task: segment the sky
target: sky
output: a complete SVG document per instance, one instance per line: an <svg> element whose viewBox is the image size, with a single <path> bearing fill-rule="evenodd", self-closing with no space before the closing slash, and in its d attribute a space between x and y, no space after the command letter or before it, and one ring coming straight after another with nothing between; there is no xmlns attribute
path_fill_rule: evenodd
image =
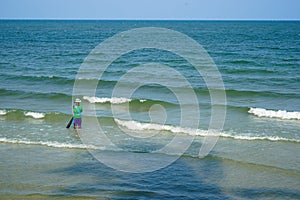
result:
<svg viewBox="0 0 300 200"><path fill-rule="evenodd" d="M290 20L300 20L300 0L0 0L0 19L163 19L190 20Z"/></svg>

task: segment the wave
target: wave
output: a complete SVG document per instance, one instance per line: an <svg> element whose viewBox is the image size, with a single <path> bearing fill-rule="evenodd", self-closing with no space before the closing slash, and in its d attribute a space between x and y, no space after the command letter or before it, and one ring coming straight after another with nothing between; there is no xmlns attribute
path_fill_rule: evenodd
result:
<svg viewBox="0 0 300 200"><path fill-rule="evenodd" d="M146 113L150 108L151 106L156 105L160 105L166 108L178 108L179 104L175 102L169 102L160 100L146 99L138 99L134 98L130 99L131 98L117 97L108 98L106 97L91 97L85 96L82 98L92 104L101 104L99 105L106 104L117 105L121 105L125 103L130 103L130 107L131 111L141 112L145 111Z"/></svg>
<svg viewBox="0 0 300 200"><path fill-rule="evenodd" d="M222 132L216 132L207 130L195 129L184 127L180 127L176 126L159 124L153 123L143 123L135 121L126 121L118 119L114 119L116 123L130 130L137 131L167 131L173 133L181 133L190 135L195 136L200 136L204 137L209 136L219 136L225 138L229 138L239 140L249 140L247 141L256 140L278 141L291 142L295 142L300 143L300 140L281 137L275 136L258 136L240 135L236 135L228 133Z"/></svg>
<svg viewBox="0 0 300 200"><path fill-rule="evenodd" d="M80 149L88 149L99 150L103 150L106 148L102 147L98 147L93 145L77 144L66 143L62 143L55 141L36 141L24 140L14 139L10 139L3 137L5 138L0 138L0 143L20 144L29 145L39 145L51 147L60 148Z"/></svg>
<svg viewBox="0 0 300 200"><path fill-rule="evenodd" d="M229 89L225 89L226 95L235 96L244 96L248 97L249 96L270 97L281 97L294 98L298 98L299 96L298 94L294 93L290 93L282 91L282 92L275 91L257 90L247 90ZM149 85L145 85L139 90L144 90L145 92L154 91L157 93L163 93L170 92L164 87L160 85L156 84L147 84ZM193 88L196 94L201 95L208 95L209 97L209 92L208 88L204 85L200 84L201 85L194 85ZM118 83L118 81L106 80L102 80L98 83L101 85L105 88L109 88L114 86L114 85ZM178 90L179 91L184 93L186 89L191 89L184 86L180 87L175 85L173 88ZM132 86L132 82L124 82L124 86L131 88ZM212 88L211 91L214 92L223 92L223 90L217 89Z"/></svg>
<svg viewBox="0 0 300 200"><path fill-rule="evenodd" d="M45 117L45 113L31 112L24 112L24 115L27 116L37 119L40 119Z"/></svg>
<svg viewBox="0 0 300 200"><path fill-rule="evenodd" d="M23 117L28 117L36 119L41 119L45 117L46 113L36 112L31 111L15 110L0 110L0 115L4 116L9 114L11 116L20 117L25 116Z"/></svg>
<svg viewBox="0 0 300 200"><path fill-rule="evenodd" d="M259 49L263 49L278 50L286 50L286 48L274 46L265 46L257 45L259 46L255 46L255 48Z"/></svg>
<svg viewBox="0 0 300 200"><path fill-rule="evenodd" d="M130 99L122 97L115 97L109 98L103 97L99 98L101 97L92 97L84 96L83 99L84 99L91 103L105 103L118 104L127 103L133 101L133 99ZM147 100L137 100L142 103L146 101Z"/></svg>
<svg viewBox="0 0 300 200"><path fill-rule="evenodd" d="M14 90L0 89L0 95L3 96L7 97L10 96L17 99L40 99L45 100L43 99L50 100L56 100L62 102L71 101L73 95L65 93L48 92L30 91L18 90Z"/></svg>
<svg viewBox="0 0 300 200"><path fill-rule="evenodd" d="M5 110L0 110L0 117L2 115L6 115L7 113L7 111Z"/></svg>
<svg viewBox="0 0 300 200"><path fill-rule="evenodd" d="M29 111L18 109L0 109L0 116L5 117L12 120L21 120L26 118L30 118L39 120L54 121L63 121L67 119L67 117L70 117L70 115L64 113L56 112L45 112Z"/></svg>
<svg viewBox="0 0 300 200"><path fill-rule="evenodd" d="M0 95L7 96L13 96L19 99L30 99L32 98L52 100L69 101L72 97L72 93L56 92L49 92L41 90L40 91L28 90L14 90L2 88L0 90ZM265 91L261 90L261 91L246 90L226 89L226 95L234 97L243 97L256 96L261 97L284 98L299 98L299 94L294 93L270 91ZM97 97L87 97L86 95L85 99L91 103L111 103L116 104L120 103L131 102L133 99L123 99L125 98L118 99L114 98L110 99ZM164 94L170 91L163 87L159 85L146 85L139 89L141 92L148 93L153 91L157 94ZM209 92L206 86L200 85L193 88L197 95L209 96ZM113 88L117 81L106 80L98 81L102 88L109 90ZM184 93L186 89L185 87L176 87L179 91ZM89 84L91 80L80 80L85 84ZM129 88L132 86L130 82L126 82L125 86ZM212 92L222 92L216 89L214 91L212 88ZM163 100L168 103L174 103L169 101ZM70 82L74 83L74 80L70 80ZM141 99L140 102L143 102L143 99ZM71 90L71 84L69 84L70 88ZM59 85L58 88L62 88ZM47 84L46 82L42 84Z"/></svg>
<svg viewBox="0 0 300 200"><path fill-rule="evenodd" d="M243 74L247 74L249 76L250 72L252 74L260 74L264 75L267 74L271 74L275 72L271 69L263 68L231 68L227 69L228 68L224 69L227 74L237 74L239 75Z"/></svg>
<svg viewBox="0 0 300 200"><path fill-rule="evenodd" d="M291 112L284 110L269 110L262 108L250 108L248 112L249 113L259 117L276 118L282 119L295 120L300 120L300 112L296 112L296 111Z"/></svg>
<svg viewBox="0 0 300 200"><path fill-rule="evenodd" d="M256 90L240 90L232 89L228 89L226 90L225 91L227 96L239 97L243 97L243 96L247 97L251 96L266 97L282 97L293 98L297 98L300 96L294 93L290 93L265 91L261 90L262 91Z"/></svg>
<svg viewBox="0 0 300 200"><path fill-rule="evenodd" d="M43 82L43 84L47 83L66 84L73 84L75 80L64 76L46 75L30 75L12 74L0 74L0 77L6 80L21 81L39 82Z"/></svg>
<svg viewBox="0 0 300 200"><path fill-rule="evenodd" d="M252 60L247 60L242 59L238 60L233 60L225 61L225 63L237 64L244 65L252 65L256 66L260 65L260 64Z"/></svg>
<svg viewBox="0 0 300 200"><path fill-rule="evenodd" d="M7 96L12 95L16 95L29 96L37 96L41 95L43 96L47 96L47 98L54 98L62 96L60 97L73 97L68 94L64 93L48 92L29 91L23 90L18 90L4 89L0 89L0 94L3 95Z"/></svg>

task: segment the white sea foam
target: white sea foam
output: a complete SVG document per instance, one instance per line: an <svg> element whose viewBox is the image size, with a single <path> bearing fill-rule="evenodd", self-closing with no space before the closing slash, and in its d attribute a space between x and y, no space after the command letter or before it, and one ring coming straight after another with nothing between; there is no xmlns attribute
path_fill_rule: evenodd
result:
<svg viewBox="0 0 300 200"><path fill-rule="evenodd" d="M166 125L151 123L143 123L135 121L127 121L116 119L114 120L120 125L127 128L127 129L139 131L147 130L164 131L168 131L174 133L185 133L191 135L199 135L206 136L209 134L208 131L195 129L179 127L174 126L170 125Z"/></svg>
<svg viewBox="0 0 300 200"><path fill-rule="evenodd" d="M32 141L26 140L12 139L8 139L4 137L5 138L0 138L0 142L3 143L17 144L32 145L39 145L58 148L63 148L80 149L88 149L103 150L104 148L99 147L92 145L78 144L62 143L55 141Z"/></svg>
<svg viewBox="0 0 300 200"><path fill-rule="evenodd" d="M259 117L277 118L282 119L289 119L300 120L300 112L289 112L285 110L269 110L262 108L249 108L251 109L247 112L249 113Z"/></svg>
<svg viewBox="0 0 300 200"><path fill-rule="evenodd" d="M84 96L83 99L84 99L91 103L103 103L120 104L130 102L134 99L131 99L120 97L104 98L106 97L92 97ZM138 100L141 102L145 102L147 100Z"/></svg>
<svg viewBox="0 0 300 200"><path fill-rule="evenodd" d="M190 135L195 136L203 136L201 137L210 136L217 136L239 140L260 140L279 141L300 142L300 140L294 139L285 138L276 136L254 136L242 135L238 135L222 132L215 132L206 130L187 128L174 126L170 125L166 125L151 123L143 123L135 121L126 121L118 119L115 119L115 122L121 126L122 126L128 129L136 131L152 131L150 130L159 131L168 131L172 133L181 133Z"/></svg>
<svg viewBox="0 0 300 200"><path fill-rule="evenodd" d="M0 115L6 115L7 113L7 111L5 110L0 110Z"/></svg>
<svg viewBox="0 0 300 200"><path fill-rule="evenodd" d="M238 140L247 140L251 141L256 140L261 140L276 141L291 142L295 142L300 143L300 140L296 139L287 138L275 136L257 136L241 135L234 135L227 133L222 132L220 135L221 137L230 138Z"/></svg>
<svg viewBox="0 0 300 200"><path fill-rule="evenodd" d="M37 119L40 119L45 117L45 114L44 113L32 112L24 112L24 115L27 116Z"/></svg>

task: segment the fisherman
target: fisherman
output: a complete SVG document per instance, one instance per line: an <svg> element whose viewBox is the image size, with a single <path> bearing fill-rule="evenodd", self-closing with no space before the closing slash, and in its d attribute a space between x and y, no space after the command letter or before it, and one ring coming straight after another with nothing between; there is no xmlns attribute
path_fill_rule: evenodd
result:
<svg viewBox="0 0 300 200"><path fill-rule="evenodd" d="M79 128L77 129L81 129L82 117L82 113L83 109L81 105L80 106L81 100L78 98L76 98L76 99L73 106L73 115L74 123L73 121L74 129Z"/></svg>

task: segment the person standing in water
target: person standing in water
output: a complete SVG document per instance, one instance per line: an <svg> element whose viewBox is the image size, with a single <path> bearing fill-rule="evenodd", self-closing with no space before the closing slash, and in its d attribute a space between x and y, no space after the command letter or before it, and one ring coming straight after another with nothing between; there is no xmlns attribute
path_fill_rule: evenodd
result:
<svg viewBox="0 0 300 200"><path fill-rule="evenodd" d="M74 125L74 129L79 128L77 129L81 129L82 119L82 113L83 109L81 105L80 106L81 101L78 97L75 101L75 104L73 106L73 113L74 123L73 121Z"/></svg>

